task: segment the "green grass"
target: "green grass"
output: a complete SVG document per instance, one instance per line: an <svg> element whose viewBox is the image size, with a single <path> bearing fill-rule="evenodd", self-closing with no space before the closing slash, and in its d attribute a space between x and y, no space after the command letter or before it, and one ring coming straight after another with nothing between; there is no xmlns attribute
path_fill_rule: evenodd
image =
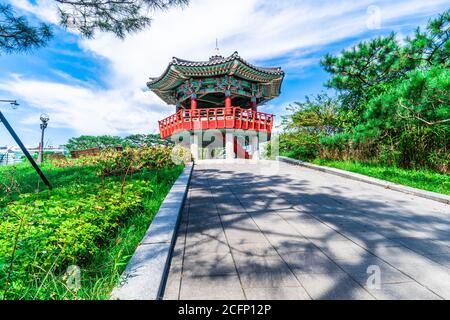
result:
<svg viewBox="0 0 450 320"><path fill-rule="evenodd" d="M11 178L13 178L19 187L21 193L39 192L47 189L47 188L31 165L30 166L27 162L12 166L0 166L0 185L4 187L0 189L0 197L7 195L4 188L5 185L9 185L11 182ZM69 184L82 183L96 183L99 181L94 168L88 166L82 167L67 167L59 168L47 163L40 166L42 170L54 188L64 187Z"/></svg>
<svg viewBox="0 0 450 320"><path fill-rule="evenodd" d="M361 174L408 186L421 189L435 192L450 195L450 175L443 174L428 170L411 170L394 167L350 161L341 161L331 160L317 159L310 162L320 165L336 168Z"/></svg>
<svg viewBox="0 0 450 320"><path fill-rule="evenodd" d="M124 194L120 195L122 177L118 176L107 177L103 182L97 175L93 166L58 168L46 163L42 168L54 187L53 191L48 191L29 164L21 164L16 166L0 167L0 259L0 299L107 299L132 254L145 233L160 205L176 179L182 170L181 166L154 170L146 169L127 176ZM78 265L81 270L81 285L78 289L68 288L66 269L70 265ZM11 275L8 277L16 234L18 238Z"/></svg>
<svg viewBox="0 0 450 320"><path fill-rule="evenodd" d="M104 247L93 258L91 262L82 268L81 286L81 290L77 292L77 297L84 299L108 299L111 291L118 282L119 278L140 241L141 241L165 197L170 189L171 185L167 184L158 189L154 194L145 198L142 210L135 212L129 216L127 220L120 228L112 239L106 243Z"/></svg>

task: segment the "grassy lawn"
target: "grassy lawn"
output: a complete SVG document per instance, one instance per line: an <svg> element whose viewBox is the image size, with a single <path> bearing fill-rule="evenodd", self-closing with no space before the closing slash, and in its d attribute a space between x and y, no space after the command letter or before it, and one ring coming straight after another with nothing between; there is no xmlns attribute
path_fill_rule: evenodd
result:
<svg viewBox="0 0 450 320"><path fill-rule="evenodd" d="M336 168L357 173L408 186L449 195L450 195L450 175L442 174L428 170L410 170L393 167L349 161L337 161L331 160L317 159L310 162L316 164Z"/></svg>
<svg viewBox="0 0 450 320"><path fill-rule="evenodd" d="M171 186L182 171L182 166L176 166L159 169L143 169L127 176L124 184L123 176L108 176L102 179L97 175L96 167L90 166L58 167L45 164L42 168L54 187L53 191L48 191L30 165L22 164L16 166L0 167L0 299L106 299L119 278L132 254L139 243ZM80 266L80 286L71 284L77 284L77 280L66 272L69 265Z"/></svg>

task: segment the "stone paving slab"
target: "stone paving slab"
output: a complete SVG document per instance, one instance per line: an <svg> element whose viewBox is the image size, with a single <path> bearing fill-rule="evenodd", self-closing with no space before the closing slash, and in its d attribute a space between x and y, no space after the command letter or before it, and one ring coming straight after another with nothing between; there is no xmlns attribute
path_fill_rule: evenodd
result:
<svg viewBox="0 0 450 320"><path fill-rule="evenodd" d="M416 282L405 282L399 283L384 284L380 289L376 289L366 288L376 299L381 300L439 300L440 298L435 294L421 285Z"/></svg>
<svg viewBox="0 0 450 320"><path fill-rule="evenodd" d="M246 259L240 259L236 260L236 266L243 288L259 288L282 287L298 287L300 284L286 263L280 256L269 256L260 258L256 258L248 255Z"/></svg>
<svg viewBox="0 0 450 320"><path fill-rule="evenodd" d="M298 276L299 280L312 298L313 299L340 300L373 300L375 297L357 283L349 276L344 273L333 273L331 274L302 274Z"/></svg>
<svg viewBox="0 0 450 320"><path fill-rule="evenodd" d="M220 275L235 274L236 270L232 256L230 252L218 252L196 253L193 254L189 252L185 254L183 265L184 274L188 275L199 276L213 276Z"/></svg>
<svg viewBox="0 0 450 320"><path fill-rule="evenodd" d="M319 171L272 161L261 161L257 164L204 163L195 166L188 197L182 217L165 292L164 299L450 299L450 206L445 204ZM379 282L373 287L373 268L380 270Z"/></svg>
<svg viewBox="0 0 450 320"><path fill-rule="evenodd" d="M230 251L229 246L225 238L223 240L213 239L202 239L195 241L186 242L185 253L200 254L211 252L226 253Z"/></svg>
<svg viewBox="0 0 450 320"><path fill-rule="evenodd" d="M275 248L271 244L267 242L261 243L252 243L234 244L230 244L231 250L235 261L252 259L255 258L273 257L278 257L279 255Z"/></svg>
<svg viewBox="0 0 450 320"><path fill-rule="evenodd" d="M311 250L304 251L285 254L282 253L281 256L295 273L300 275L303 274L333 274L342 273L343 271L335 262L318 249L313 249Z"/></svg>
<svg viewBox="0 0 450 320"><path fill-rule="evenodd" d="M347 259L339 260L335 260L335 263L355 280L363 286L367 286L368 275L367 270L372 266L376 266L381 270L380 277L380 283L383 284L396 283L409 282L414 281L410 277L398 270L382 260L375 257L363 260L365 262L359 263L352 263Z"/></svg>
<svg viewBox="0 0 450 320"><path fill-rule="evenodd" d="M450 269L450 254L430 254L432 255L427 255L428 258L433 261L438 263L447 268Z"/></svg>
<svg viewBox="0 0 450 320"><path fill-rule="evenodd" d="M233 275L209 276L189 276L183 274L181 285L179 298L183 300L212 300L235 299L244 299L245 297L237 274Z"/></svg>
<svg viewBox="0 0 450 320"><path fill-rule="evenodd" d="M277 287L273 288L272 287L268 288L244 288L245 295L248 300L311 300L311 299L306 291L303 287Z"/></svg>

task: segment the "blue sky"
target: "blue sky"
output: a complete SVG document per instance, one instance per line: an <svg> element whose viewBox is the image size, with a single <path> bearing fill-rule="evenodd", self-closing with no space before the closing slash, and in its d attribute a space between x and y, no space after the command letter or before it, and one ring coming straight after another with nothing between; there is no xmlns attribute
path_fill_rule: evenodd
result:
<svg viewBox="0 0 450 320"><path fill-rule="evenodd" d="M173 113L175 107L166 105L144 87L148 77L157 76L164 70L173 56L195 60L207 60L211 54L218 37L221 53L226 56L236 51L244 58L255 64L266 66L281 66L286 73L281 96L262 107L263 111L275 113L279 121L289 103L303 99L305 95L321 92L328 76L318 63L325 53L336 54L360 41L395 31L400 39L413 33L415 27L425 25L428 20L448 8L448 1L438 0L359 1L287 0L280 1L260 0L192 0L189 7L155 14L150 28L121 40L109 34L97 34L94 39L83 39L73 30L65 31L58 27L54 0L10 0L15 9L35 21L43 21L54 24L55 37L48 46L27 54L0 55L0 99L17 99L21 106L15 111L4 105L0 106L26 145L37 145L39 138L39 114L46 111L51 118L46 136L46 144L56 145L65 143L69 137L85 134L106 134L121 135L157 132L157 121ZM0 125L0 144L14 144L5 129Z"/></svg>

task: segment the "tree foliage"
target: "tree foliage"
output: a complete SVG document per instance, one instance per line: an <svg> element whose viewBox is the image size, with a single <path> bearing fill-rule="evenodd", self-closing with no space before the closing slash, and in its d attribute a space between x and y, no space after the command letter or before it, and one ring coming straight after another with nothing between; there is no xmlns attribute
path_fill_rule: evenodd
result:
<svg viewBox="0 0 450 320"><path fill-rule="evenodd" d="M61 20L61 25L67 28L77 30L84 36L88 38L92 37L96 31L111 32L120 38L123 38L129 33L138 31L150 25L152 19L147 15L149 11L166 10L175 6L184 6L190 1L186 0L54 0L59 4L58 8Z"/></svg>
<svg viewBox="0 0 450 320"><path fill-rule="evenodd" d="M147 147L157 145L168 145L172 143L168 140L164 139L161 138L159 134L134 134L128 136L123 139L124 145L130 147L134 148Z"/></svg>
<svg viewBox="0 0 450 320"><path fill-rule="evenodd" d="M312 97L306 96L304 102L296 102L288 107L291 115L283 117L282 124L284 131L280 138L280 148L284 153L294 157L309 158L313 158L318 155L319 141L321 136L338 132L341 128L342 123L338 113L338 101L330 97L324 92Z"/></svg>
<svg viewBox="0 0 450 320"><path fill-rule="evenodd" d="M450 46L450 9L434 19L430 20L424 30L417 28L414 35L401 42L395 34L362 42L336 56L328 54L321 62L324 68L331 76L326 86L337 91L337 97L332 99L323 95L296 104L296 108L291 108L291 115L283 120L284 130L280 140L281 151L286 153L290 152L307 159L318 157L334 159L371 161L404 167L427 167L448 173L450 165L450 70L449 66Z"/></svg>
<svg viewBox="0 0 450 320"><path fill-rule="evenodd" d="M77 137L70 138L65 146L70 150L80 150L92 148L101 148L99 149L113 148L118 146L125 147L137 148L142 147L148 147L158 145L168 145L171 143L169 141L161 138L159 134L134 134L128 136L124 138L117 136L104 135L96 136L92 136L84 135Z"/></svg>
<svg viewBox="0 0 450 320"><path fill-rule="evenodd" d="M331 76L330 80L326 83L327 87L339 90L343 108L351 110L354 117L353 121L354 125L360 121L368 101L388 89L392 83L406 77L409 72L418 69L426 69L436 65L449 66L450 44L449 40L450 34L450 9L428 23L424 31L417 27L414 37L405 38L405 45L401 45L394 32L386 37L381 37L360 43L348 50L343 50L340 55L335 56L328 54L320 63Z"/></svg>
<svg viewBox="0 0 450 320"><path fill-rule="evenodd" d="M450 44L449 40L450 36L450 10L448 10L435 19L430 21L424 32L418 27L414 36L406 38L407 45L404 49L404 53L406 56L406 60L414 66L412 67L426 67L438 65L450 66Z"/></svg>
<svg viewBox="0 0 450 320"><path fill-rule="evenodd" d="M79 137L70 138L65 146L70 150L81 150L91 148L102 148L100 149L108 148L112 148L118 146L122 146L122 138L117 136L104 135L98 136L93 136L83 135Z"/></svg>
<svg viewBox="0 0 450 320"><path fill-rule="evenodd" d="M330 134L336 132L341 125L341 120L338 113L339 109L339 105L337 99L330 97L324 92L312 97L306 96L304 102L295 102L288 107L288 109L293 115L283 117L282 124L286 129L301 130L306 130L311 132L326 133Z"/></svg>
<svg viewBox="0 0 450 320"><path fill-rule="evenodd" d="M34 25L30 24L26 17L22 16L17 16L16 14L10 5L0 4L0 52L10 53L13 52L27 51L45 45L52 36L51 29L49 25L43 23Z"/></svg>
<svg viewBox="0 0 450 320"><path fill-rule="evenodd" d="M354 130L353 139L358 139L363 142L370 136L381 146L389 146L385 153L384 159L388 159L387 154L391 155L389 162L398 164L404 167L432 167L445 171L449 169L450 159L449 153L450 149L450 70L442 66L436 66L426 70L416 70L409 73L406 78L394 84L385 92L369 101L364 116L364 121Z"/></svg>
<svg viewBox="0 0 450 320"><path fill-rule="evenodd" d="M151 21L150 14L156 11L161 11L178 6L182 7L188 4L190 0L54 0L60 17L60 25L65 28L79 33L86 38L92 38L96 32L109 32L122 39L128 34L141 30L150 25ZM9 53L26 51L46 45L52 37L52 32L49 24L32 24L26 17L18 15L10 5L0 4L0 53Z"/></svg>

